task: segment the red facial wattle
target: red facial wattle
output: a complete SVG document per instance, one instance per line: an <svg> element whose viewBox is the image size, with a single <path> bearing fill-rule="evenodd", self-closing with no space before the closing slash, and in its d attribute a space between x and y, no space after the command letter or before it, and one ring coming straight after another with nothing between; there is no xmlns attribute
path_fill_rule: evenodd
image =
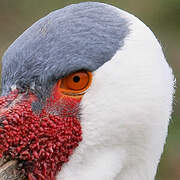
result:
<svg viewBox="0 0 180 180"><path fill-rule="evenodd" d="M63 164L69 160L69 157L82 139L82 134L79 119L79 104L81 100L81 97L75 97L67 96L59 92L56 84L51 95L47 100L40 113L32 112L32 103L39 99L30 91L25 93L18 93L18 90L13 91L8 96L0 97L0 158L4 155L23 163L23 170L28 177L29 180L54 180L57 173L61 168Z"/></svg>

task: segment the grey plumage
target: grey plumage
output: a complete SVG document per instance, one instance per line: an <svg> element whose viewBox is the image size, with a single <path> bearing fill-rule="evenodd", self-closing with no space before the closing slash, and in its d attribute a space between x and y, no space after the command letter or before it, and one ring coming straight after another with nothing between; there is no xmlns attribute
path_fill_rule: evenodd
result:
<svg viewBox="0 0 180 180"><path fill-rule="evenodd" d="M83 3L71 5L59 10L54 11L47 16L39 20L28 29L10 46L3 56L2 79L2 94L5 95L10 91L10 87L15 84L23 88L28 88L31 83L35 82L35 91L43 97L49 93L54 83L59 79L68 74L81 69L85 69L91 71L95 70L112 58L116 51L122 47L124 42L124 38L128 35L129 31L128 27L128 23L114 7L102 3L88 2L87 3Z"/></svg>

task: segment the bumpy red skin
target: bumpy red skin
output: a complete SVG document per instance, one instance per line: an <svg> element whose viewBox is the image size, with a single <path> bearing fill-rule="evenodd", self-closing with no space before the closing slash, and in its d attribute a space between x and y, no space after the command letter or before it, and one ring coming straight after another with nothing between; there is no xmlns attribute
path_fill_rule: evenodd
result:
<svg viewBox="0 0 180 180"><path fill-rule="evenodd" d="M23 160L24 163L23 170L26 174L29 180L54 180L57 172L61 170L62 165L69 160L69 157L82 139L82 133L80 123L78 118L80 98L66 96L60 93L57 86L55 87L51 96L47 101L45 106L39 114L32 111L32 102L37 99L35 95L30 92L22 94L18 94L18 91L16 90L5 97L0 97L0 157L7 155L11 157L12 159Z"/></svg>

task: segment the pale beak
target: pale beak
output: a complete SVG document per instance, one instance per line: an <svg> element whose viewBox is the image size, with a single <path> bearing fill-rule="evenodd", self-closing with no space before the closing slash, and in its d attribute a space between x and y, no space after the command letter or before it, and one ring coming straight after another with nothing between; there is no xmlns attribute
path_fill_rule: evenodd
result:
<svg viewBox="0 0 180 180"><path fill-rule="evenodd" d="M17 165L16 161L13 160L9 161L8 161L3 158L1 159L0 160L0 179L3 180L25 180L25 177L22 173L21 175L17 169L16 165Z"/></svg>

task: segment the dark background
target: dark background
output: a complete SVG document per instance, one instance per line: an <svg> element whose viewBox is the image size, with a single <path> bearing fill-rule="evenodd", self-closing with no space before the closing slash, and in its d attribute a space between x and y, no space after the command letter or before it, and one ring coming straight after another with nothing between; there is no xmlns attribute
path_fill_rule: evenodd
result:
<svg viewBox="0 0 180 180"><path fill-rule="evenodd" d="M177 87L176 92L174 112L172 118L169 128L169 134L165 148L165 151L162 157L157 176L156 180L180 180L180 112L180 103L179 105L180 92L178 88L179 83L180 70L179 72L180 64L180 0L113 0L98 1L108 3L114 5L131 13L135 15L143 21L147 25L150 27L160 41L164 49L165 54L169 63L173 69L177 82ZM0 0L0 58L3 54L3 53L12 42L26 29L33 23L53 10L58 9L73 3L84 2L79 0Z"/></svg>

